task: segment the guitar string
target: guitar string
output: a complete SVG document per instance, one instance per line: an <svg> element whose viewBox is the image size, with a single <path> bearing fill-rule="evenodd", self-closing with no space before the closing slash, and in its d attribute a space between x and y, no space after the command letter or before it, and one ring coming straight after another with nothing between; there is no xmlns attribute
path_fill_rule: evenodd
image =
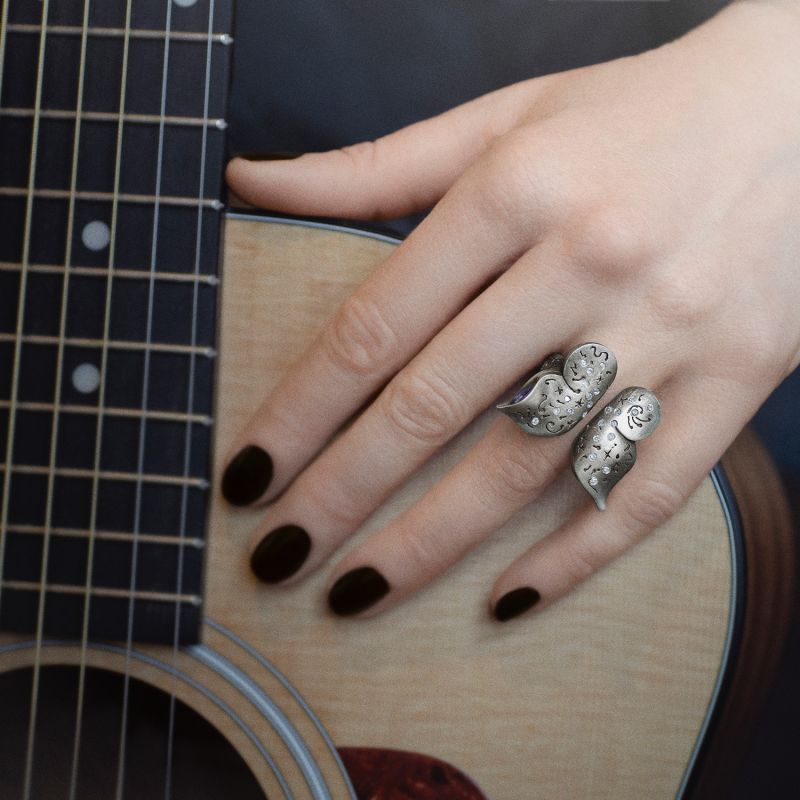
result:
<svg viewBox="0 0 800 800"><path fill-rule="evenodd" d="M80 114L83 104L84 76L88 35L89 0L84 0L80 57L76 105L77 111L74 128L72 157L65 243L64 270L60 305L59 336L57 351L53 409L52 414L47 493L45 508L45 522L42 539L42 558L40 584L40 614L43 620L47 594L51 535L60 416L67 315L75 213L78 164L81 130ZM37 628L37 642L44 630ZM35 753L35 741L32 748Z"/></svg>
<svg viewBox="0 0 800 800"><path fill-rule="evenodd" d="M11 471L13 460L13 445L17 418L16 410L19 388L22 337L27 290L27 265L30 259L33 204L33 191L35 183L39 134L39 112L41 108L49 10L49 0L43 0L37 69L28 181L23 239L22 266L19 291L17 323L9 417L3 504L0 526L2 533L4 554L10 499L10 488L13 478ZM31 697L30 713L27 736L23 796L26 800L30 798L33 773L33 750L38 704L44 607L44 597L40 591ZM0 562L0 577L4 565Z"/></svg>
<svg viewBox="0 0 800 800"><path fill-rule="evenodd" d="M70 779L70 789L69 800L76 800L82 735L86 676L95 546L97 535L97 523L99 488L105 415L105 400L110 332L110 320L115 267L117 227L119 204L125 101L126 94L132 9L132 0L126 0L125 33L123 37L116 136L112 201L110 216L106 284L104 303L103 330L99 367L100 381L98 389L97 422L93 460L93 469L83 613L81 629L77 708Z"/></svg>
<svg viewBox="0 0 800 800"><path fill-rule="evenodd" d="M5 0L2 4L2 10L0 10L0 98L2 98L3 76L5 65L6 41L8 25L8 9L10 4L10 0Z"/></svg>
<svg viewBox="0 0 800 800"><path fill-rule="evenodd" d="M136 587L141 519L145 446L146 442L147 418L145 414L140 423L138 443L137 472L130 581L131 598L128 604L127 632L125 646L125 666L116 793L116 800L122 800L124 787L125 763L127 736L127 723L130 693L130 668L133 643L133 629L136 603L132 596ZM146 335L146 347L144 351L142 398L141 407L146 410L148 404L150 359L149 346L151 342L154 304L155 275L158 252L158 239L163 156L171 26L172 18L172 0L166 0L166 14L163 61L157 160L149 278Z"/></svg>
<svg viewBox="0 0 800 800"><path fill-rule="evenodd" d="M180 597L183 593L184 556L187 525L189 490L188 481L191 468L192 444L192 417L194 410L195 368L198 319L199 280L194 280L192 293L191 342L187 405L187 420L185 424L184 456L179 535L182 541L178 549L178 560L176 582L175 618L173 631L172 654L173 682L170 699L165 776L164 800L172 800L172 767L174 750L177 680L177 658L180 639L181 611ZM202 242L206 164L206 158L208 125L202 127L201 139L200 166L194 262L194 275L199 278ZM214 23L215 0L209 0L207 31L203 117L207 119L209 114L213 27Z"/></svg>
<svg viewBox="0 0 800 800"><path fill-rule="evenodd" d="M7 506L10 496L8 487L11 481L11 472L6 468L2 499L0 503L0 611L2 611L2 580L4 572L4 563L6 536L6 523L8 510ZM0 13L0 102L2 98L2 92L5 68L6 43L9 0L4 1ZM12 390L9 400L9 422L7 436L5 460L7 467L11 459L10 450L13 440L11 429L12 412L10 408L15 408L14 394ZM18 330L19 328L19 316L22 312L22 301L24 297L21 275L20 282L18 316ZM21 272L25 273L24 258ZM17 355L15 351L14 363L17 363Z"/></svg>

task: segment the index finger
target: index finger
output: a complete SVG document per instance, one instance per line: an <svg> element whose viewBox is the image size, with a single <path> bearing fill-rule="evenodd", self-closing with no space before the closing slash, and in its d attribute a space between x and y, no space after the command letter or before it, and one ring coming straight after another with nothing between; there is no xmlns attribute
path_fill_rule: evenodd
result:
<svg viewBox="0 0 800 800"><path fill-rule="evenodd" d="M488 201L482 169L472 167L404 243L397 248L338 309L299 361L293 364L237 438L221 485L224 496L234 505L245 505L276 496L354 412L415 354L489 281L495 277L531 244L512 229L500 206ZM536 234L533 224L525 239ZM464 231L459 237L452 237L453 230Z"/></svg>

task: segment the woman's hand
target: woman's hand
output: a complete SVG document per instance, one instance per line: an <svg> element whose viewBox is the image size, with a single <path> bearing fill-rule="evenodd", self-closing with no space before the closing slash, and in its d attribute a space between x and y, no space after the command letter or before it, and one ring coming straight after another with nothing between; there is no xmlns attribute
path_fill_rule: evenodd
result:
<svg viewBox="0 0 800 800"><path fill-rule="evenodd" d="M231 188L248 203L297 214L382 219L436 206L404 243L347 299L301 360L291 368L238 438L223 483L223 493L235 504L272 502L253 541L253 568L264 581L294 583L324 564L373 511L430 456L554 351L565 352L583 341L603 342L619 361L619 374L608 396L628 385L647 386L661 398L663 424L640 449L638 462L599 513L591 499L561 528L533 545L487 587L489 605L499 620L554 601L670 517L686 500L771 391L800 361L800 7L777 2L738 2L683 38L647 53L516 84L376 141L287 161L231 161L227 175ZM338 614L370 614L387 609L432 580L539 495L568 464L574 432L558 438L532 438L499 412L487 435L438 484L390 525L349 552L332 570L330 604ZM336 430L378 392L348 430L326 447ZM326 414L317 413L320 387L325 387Z"/></svg>

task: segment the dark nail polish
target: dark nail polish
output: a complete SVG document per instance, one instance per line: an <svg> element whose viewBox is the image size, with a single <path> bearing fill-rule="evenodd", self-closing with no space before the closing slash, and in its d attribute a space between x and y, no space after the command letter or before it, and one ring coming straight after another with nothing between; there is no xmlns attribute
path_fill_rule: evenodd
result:
<svg viewBox="0 0 800 800"><path fill-rule="evenodd" d="M328 598L330 608L338 615L352 615L361 612L374 604L389 592L389 585L385 578L377 571L371 567L365 566L351 570L340 577L331 588Z"/></svg>
<svg viewBox="0 0 800 800"><path fill-rule="evenodd" d="M233 505L240 506L249 504L261 497L271 481L273 470L273 463L269 454L261 448L254 445L250 445L242 449L229 464L222 478L222 493L226 500Z"/></svg>
<svg viewBox="0 0 800 800"><path fill-rule="evenodd" d="M502 596L493 608L493 614L498 621L506 621L528 610L536 604L540 599L540 593L536 590L530 587L520 587L509 592Z"/></svg>
<svg viewBox="0 0 800 800"><path fill-rule="evenodd" d="M264 153L257 153L237 154L233 157L239 157L251 161L268 161L291 160L299 157L302 153L279 151L280 152Z"/></svg>
<svg viewBox="0 0 800 800"><path fill-rule="evenodd" d="M311 540L308 534L302 527L292 524L287 524L272 530L259 544L251 557L250 565L252 570L259 579L267 583L274 583L284 580L297 572L307 558L311 548Z"/></svg>

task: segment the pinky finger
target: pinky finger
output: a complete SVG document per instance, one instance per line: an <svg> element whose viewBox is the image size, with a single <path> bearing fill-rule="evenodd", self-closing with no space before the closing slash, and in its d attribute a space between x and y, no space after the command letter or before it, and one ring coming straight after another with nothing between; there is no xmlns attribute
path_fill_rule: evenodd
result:
<svg viewBox="0 0 800 800"><path fill-rule="evenodd" d="M499 577L492 591L489 607L496 620L505 621L533 608L540 610L564 595L630 548L676 513L690 496L756 410L721 402L716 405L715 424L695 412L709 402L707 388L701 403L681 387L675 386L660 395L663 416L660 428L648 439L640 443L637 463L612 492L605 511L599 512L590 500L562 526L530 547Z"/></svg>

